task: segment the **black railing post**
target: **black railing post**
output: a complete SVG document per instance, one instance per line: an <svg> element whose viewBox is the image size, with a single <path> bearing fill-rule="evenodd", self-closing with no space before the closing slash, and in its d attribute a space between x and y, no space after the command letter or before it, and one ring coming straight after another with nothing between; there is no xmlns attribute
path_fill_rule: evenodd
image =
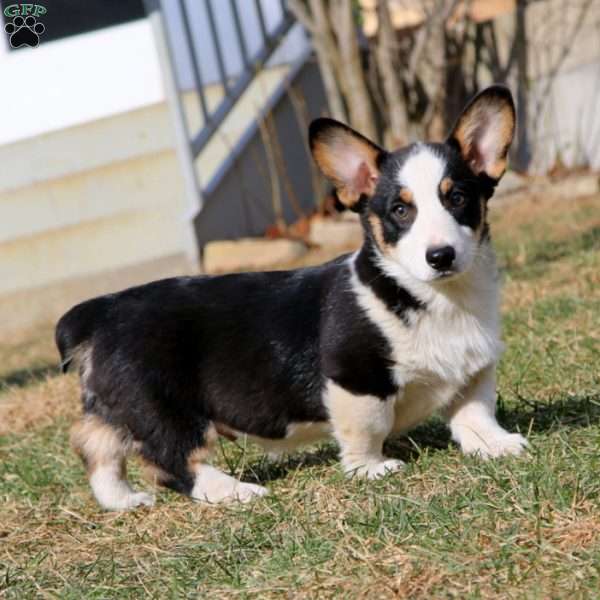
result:
<svg viewBox="0 0 600 600"><path fill-rule="evenodd" d="M202 209L202 194L195 175L194 161L221 125L236 103L268 60L295 23L293 16L287 10L285 0L281 1L282 13L275 28L270 32L267 27L261 0L253 0L261 36L261 44L257 52L250 56L244 30L244 21L240 6L246 9L252 6L248 0L238 5L237 0L229 0L230 11L238 42L239 50L243 65L241 72L230 77L227 73L222 41L219 34L212 0L178 0L178 6L183 24L184 44L190 57L193 81L204 121L201 127L194 132L188 132L185 112L180 98L181 82L176 82L173 48L177 45L176 41L169 38L164 21L165 8L161 0L144 0L149 17L155 21L157 39L162 52L163 68L168 75L166 82L167 92L174 109L179 146L186 165L184 171L190 198L195 197L195 202L190 202L192 212ZM211 40L216 59L218 75L223 86L224 96L214 109L209 106L205 92L207 73L202 74L199 41L194 34L193 13L186 1L204 2Z"/></svg>
<svg viewBox="0 0 600 600"><path fill-rule="evenodd" d="M192 67L192 72L197 93L199 98L200 106L205 124L209 122L210 118L207 105L201 73L197 58L197 49L193 37L189 21L189 16L186 4L186 0L179 0L180 9L183 23L186 40Z"/></svg>
<svg viewBox="0 0 600 600"><path fill-rule="evenodd" d="M229 95L228 77L226 71L221 44L217 29L211 0L205 0L205 3L214 46L216 55L218 68L222 84L226 95Z"/></svg>
<svg viewBox="0 0 600 600"><path fill-rule="evenodd" d="M259 26L261 31L262 39L263 44L265 44L268 37L268 34L265 21L264 14L262 8L261 0L255 0L255 6L259 22Z"/></svg>
<svg viewBox="0 0 600 600"><path fill-rule="evenodd" d="M245 69L249 66L248 54L243 31L237 6L236 0L230 0L230 5L233 16L240 52L244 69Z"/></svg>

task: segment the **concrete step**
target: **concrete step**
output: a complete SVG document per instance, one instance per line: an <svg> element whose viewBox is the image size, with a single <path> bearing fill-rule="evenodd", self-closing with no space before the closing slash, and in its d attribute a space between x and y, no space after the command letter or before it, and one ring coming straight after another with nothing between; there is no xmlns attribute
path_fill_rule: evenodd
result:
<svg viewBox="0 0 600 600"><path fill-rule="evenodd" d="M47 230L71 226L75 223L165 202L165 182L175 188L179 196L183 195L178 164L173 165L174 141L167 106L162 103L153 106L18 142L0 147L0 162L3 166L3 176L0 180L0 210L4 217L0 222L0 243ZM287 69L279 66L257 78L197 160L198 175L203 184L209 181L254 118L260 106L280 82ZM184 97L191 127L199 127L201 120L196 99L191 93ZM141 177L136 163L145 160L156 167L156 171L144 169ZM219 90L212 85L209 96L213 105L218 101ZM179 199L176 208L183 214L183 199Z"/></svg>
<svg viewBox="0 0 600 600"><path fill-rule="evenodd" d="M69 278L119 268L185 251L185 200L180 168L176 156L168 109L165 103L148 107L0 147L4 176L0 187L0 294L46 285ZM250 125L261 107L285 75L288 67L277 67L265 72L252 84L198 159L197 165L202 182L210 180L239 138ZM201 122L196 98L189 94L184 99L190 124L196 126ZM209 95L213 104L218 101L219 90L213 85Z"/></svg>
<svg viewBox="0 0 600 600"><path fill-rule="evenodd" d="M174 138L169 115L165 101L150 106L104 118L0 146L0 162L3 166L3 176L0 180L0 194L41 182L52 180L174 148ZM280 66L266 70L259 74L228 116L220 129L199 157L198 168L203 179L210 179L224 158L258 113L260 108L273 92L288 71L288 66ZM198 130L203 121L195 94L190 92L182 96L191 130ZM205 89L209 109L217 106L222 97L222 86L213 84Z"/></svg>

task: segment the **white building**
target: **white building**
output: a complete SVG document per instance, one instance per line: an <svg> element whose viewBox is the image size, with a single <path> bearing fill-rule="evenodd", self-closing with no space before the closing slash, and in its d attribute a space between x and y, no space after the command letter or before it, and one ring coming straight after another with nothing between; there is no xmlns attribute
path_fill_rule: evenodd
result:
<svg viewBox="0 0 600 600"><path fill-rule="evenodd" d="M3 332L55 317L70 304L91 295L196 268L189 263L190 209L183 186L154 34L150 21L144 17L45 42L44 36L53 37L52 25L70 19L59 0L38 0L49 11L38 19L47 27L39 47L13 50L8 47L8 36L0 33L0 312ZM256 79L197 161L199 182L207 184L284 77L289 65L308 46L302 31L293 31L289 40ZM201 60L207 103L214 107L223 96L203 2L188 1L187 5ZM221 40L228 76L235 76L241 67L227 2L212 2ZM253 2L237 0L248 51L253 53L260 42L260 31ZM176 0L163 2L172 40L183 39L181 17ZM184 44L174 49L179 79L185 89L190 87L193 79ZM85 2L86 14L77 16L85 27L112 17L102 13L102 1ZM271 30L282 16L280 0L261 0L267 28ZM188 92L183 98L191 127L199 128L202 120L195 95ZM129 18L142 16L141 1L129 2Z"/></svg>

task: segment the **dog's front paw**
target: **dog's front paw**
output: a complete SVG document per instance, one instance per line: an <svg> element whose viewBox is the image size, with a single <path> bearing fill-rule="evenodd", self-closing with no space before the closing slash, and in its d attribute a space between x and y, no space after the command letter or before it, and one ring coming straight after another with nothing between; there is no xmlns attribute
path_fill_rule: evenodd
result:
<svg viewBox="0 0 600 600"><path fill-rule="evenodd" d="M521 434L504 432L487 437L481 436L473 432L469 435L464 436L461 440L461 448L464 453L477 455L484 459L495 458L505 456L521 454L528 446L528 442Z"/></svg>
<svg viewBox="0 0 600 600"><path fill-rule="evenodd" d="M403 461L395 459L384 459L386 460L374 461L368 461L363 464L350 464L344 465L344 471L348 477L352 477L356 476L361 477L365 477L369 479L375 479L386 476L387 474L395 472L403 468L405 464Z"/></svg>
<svg viewBox="0 0 600 600"><path fill-rule="evenodd" d="M132 490L118 497L114 497L109 500L105 500L101 502L102 506L107 510L113 511L130 510L142 506L152 507L155 502L154 496L145 492L136 492Z"/></svg>
<svg viewBox="0 0 600 600"><path fill-rule="evenodd" d="M148 493L144 492L137 492L133 493L129 496L127 508L134 508L140 506L145 506L152 507L155 502L154 496Z"/></svg>

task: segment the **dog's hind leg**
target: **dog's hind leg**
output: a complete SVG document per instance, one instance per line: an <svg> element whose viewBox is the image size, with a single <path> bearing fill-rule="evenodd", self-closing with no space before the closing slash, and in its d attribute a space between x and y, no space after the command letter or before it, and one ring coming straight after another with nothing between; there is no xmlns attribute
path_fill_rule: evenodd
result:
<svg viewBox="0 0 600 600"><path fill-rule="evenodd" d="M205 445L192 451L187 458L187 467L195 479L190 494L192 498L198 501L212 503L225 503L234 501L243 502L248 502L258 497L268 494L268 490L264 487L254 484L242 482L224 473L211 465L206 464L217 436L216 430L211 423L205 435Z"/></svg>
<svg viewBox="0 0 600 600"><path fill-rule="evenodd" d="M81 456L87 468L89 480L94 495L99 504L106 510L126 510L142 505L152 506L154 502L153 496L144 492L136 492L130 485L126 478L126 462L127 454L132 450L132 442L126 434L117 428L108 424L96 415L88 414L77 424L73 428L71 438L72 443L75 449Z"/></svg>
<svg viewBox="0 0 600 600"><path fill-rule="evenodd" d="M218 436L215 426L209 421L199 416L193 422L192 427L186 426L181 427L174 433L172 428L162 430L155 440L145 440L141 445L140 452L156 482L178 492L186 495L197 501L211 503L246 502L268 493L267 489L258 485L242 482L222 472L209 463Z"/></svg>

